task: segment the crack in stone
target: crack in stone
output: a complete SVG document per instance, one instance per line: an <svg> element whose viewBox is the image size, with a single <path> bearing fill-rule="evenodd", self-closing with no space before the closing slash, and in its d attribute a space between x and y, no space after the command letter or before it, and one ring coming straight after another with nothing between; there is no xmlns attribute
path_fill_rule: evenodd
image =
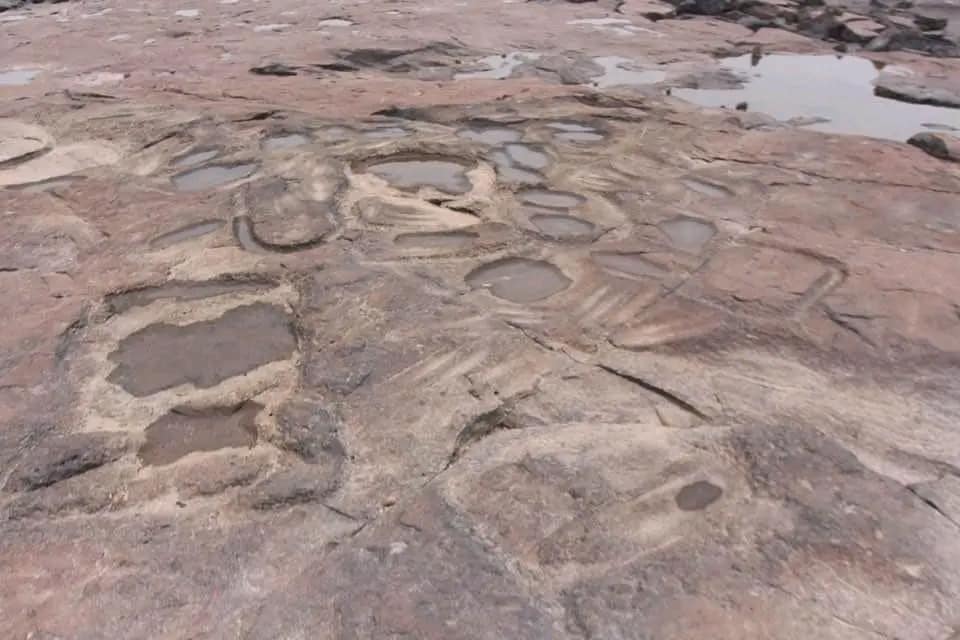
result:
<svg viewBox="0 0 960 640"><path fill-rule="evenodd" d="M955 520L948 514L933 500L921 495L913 485L905 485L906 489L923 503L932 509L958 529L960 529L960 523Z"/></svg>
<svg viewBox="0 0 960 640"><path fill-rule="evenodd" d="M669 391L652 383L604 364L598 364L597 367L607 372L642 388L666 400L675 406L702 420L706 421L710 419L709 416L690 403L686 401Z"/></svg>

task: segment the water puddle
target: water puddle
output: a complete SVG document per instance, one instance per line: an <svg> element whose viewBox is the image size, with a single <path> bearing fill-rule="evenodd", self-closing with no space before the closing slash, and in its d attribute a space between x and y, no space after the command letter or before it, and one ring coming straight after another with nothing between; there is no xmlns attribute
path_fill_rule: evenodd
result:
<svg viewBox="0 0 960 640"><path fill-rule="evenodd" d="M346 141L351 139L358 134L353 129L343 126L335 125L316 130L315 136L326 142L336 143Z"/></svg>
<svg viewBox="0 0 960 640"><path fill-rule="evenodd" d="M496 165L498 177L504 182L508 184L531 186L542 184L545 179L540 173L517 167L512 157L502 148L498 148L491 152L488 157Z"/></svg>
<svg viewBox="0 0 960 640"><path fill-rule="evenodd" d="M545 236L560 240L571 240L591 238L595 235L596 227L593 223L576 217L559 214L537 214L530 217L530 222Z"/></svg>
<svg viewBox="0 0 960 640"><path fill-rule="evenodd" d="M293 148L310 143L310 138L304 134L296 133L287 133L275 135L265 138L262 144L263 151L271 152Z"/></svg>
<svg viewBox="0 0 960 640"><path fill-rule="evenodd" d="M337 18L329 18L318 21L318 27L346 27L351 26L355 23L349 19Z"/></svg>
<svg viewBox="0 0 960 640"><path fill-rule="evenodd" d="M924 128L925 122L960 127L960 110L935 106L907 103L874 95L874 81L880 73L870 60L852 56L840 57L829 55L813 56L772 54L761 57L754 65L751 55L726 59L720 63L722 68L740 74L746 80L742 88L721 90L693 89L675 89L673 95L702 106L734 108L737 104L746 102L749 110L765 113L784 122L793 119L812 120L805 128L832 133L853 134L903 141Z"/></svg>
<svg viewBox="0 0 960 640"><path fill-rule="evenodd" d="M292 330L290 317L277 305L255 303L229 310L217 319L182 325L161 323L148 326L123 339L116 350L108 358L117 365L107 379L137 397L143 397L184 384L190 384L197 388L210 388L229 378L244 374L267 363L288 358L296 348L296 339Z"/></svg>
<svg viewBox="0 0 960 640"><path fill-rule="evenodd" d="M701 195L711 198L722 198L734 195L732 191L722 186L716 185L698 178L686 178L681 181L687 188Z"/></svg>
<svg viewBox="0 0 960 640"><path fill-rule="evenodd" d="M511 77L516 69L521 66L536 61L542 54L531 52L513 52L503 55L495 55L484 57L478 60L478 64L489 68L485 70L456 73L453 78L457 80L474 79L505 79Z"/></svg>
<svg viewBox="0 0 960 640"><path fill-rule="evenodd" d="M158 466L171 464L191 453L211 451L232 447L252 448L257 442L257 428L254 419L263 406L253 402L246 402L236 407L223 407L199 410L177 408L150 424L145 430L145 440L137 455L145 466Z"/></svg>
<svg viewBox="0 0 960 640"><path fill-rule="evenodd" d="M188 240L215 232L224 226L224 221L220 220L208 220L184 226L169 232L160 235L151 240L149 244L152 249L163 249Z"/></svg>
<svg viewBox="0 0 960 640"><path fill-rule="evenodd" d="M210 189L248 177L256 171L257 165L253 163L230 165L213 165L192 170L173 176L172 180L174 185L179 191L188 192L200 191Z"/></svg>
<svg viewBox="0 0 960 640"><path fill-rule="evenodd" d="M465 167L455 162L445 160L399 159L378 162L367 167L367 171L382 178L395 187L402 189L417 189L423 187L433 187L444 192L458 194L465 193L470 190L471 184L465 173Z"/></svg>
<svg viewBox="0 0 960 640"><path fill-rule="evenodd" d="M663 34L653 30L634 25L629 19L617 18L583 18L567 21L567 24L573 26L586 26L616 34L622 36L634 36L639 33L645 33L652 34L656 37L663 37Z"/></svg>
<svg viewBox="0 0 960 640"><path fill-rule="evenodd" d="M605 136L594 127L577 123L565 122L553 122L547 124L547 127L554 130L552 134L553 138L557 140L576 143L592 143L604 141Z"/></svg>
<svg viewBox="0 0 960 640"><path fill-rule="evenodd" d="M498 146L506 143L517 142L522 138L522 132L503 127L491 127L489 128L472 128L462 129L456 133L458 137L471 141L492 146Z"/></svg>
<svg viewBox="0 0 960 640"><path fill-rule="evenodd" d="M174 168L183 168L202 164L216 158L220 152L218 149L208 149L206 150L199 150L183 156L175 160L173 164Z"/></svg>
<svg viewBox="0 0 960 640"><path fill-rule="evenodd" d="M629 59L617 56L594 57L592 61L603 69L602 74L593 79L593 84L599 88L605 88L617 86L634 86L654 84L663 81L666 77L666 73L658 70L652 70L638 69L636 63Z"/></svg>
<svg viewBox="0 0 960 640"><path fill-rule="evenodd" d="M698 481L684 486L675 496L675 502L679 509L686 511L694 511L703 510L722 496L723 489L707 481Z"/></svg>
<svg viewBox="0 0 960 640"><path fill-rule="evenodd" d="M506 153L512 163L528 169L539 170L545 169L550 163L550 156L531 145L517 143L507 144L504 148Z"/></svg>
<svg viewBox="0 0 960 640"><path fill-rule="evenodd" d="M554 139L576 143L592 143L601 142L605 139L604 135L598 133L578 132L562 132L554 135Z"/></svg>
<svg viewBox="0 0 960 640"><path fill-rule="evenodd" d="M400 247L406 248L429 249L458 249L470 246L478 238L478 234L466 231L450 231L448 232L416 232L399 234L394 240L395 244Z"/></svg>
<svg viewBox="0 0 960 640"><path fill-rule="evenodd" d="M294 26L289 23L270 23L272 24L257 25L252 28L255 33L274 32L279 32Z"/></svg>
<svg viewBox="0 0 960 640"><path fill-rule="evenodd" d="M679 216L659 224L658 228L664 233L672 244L679 249L689 253L698 254L716 233L716 228L712 223L686 216Z"/></svg>
<svg viewBox="0 0 960 640"><path fill-rule="evenodd" d="M586 202L585 198L575 193L556 191L533 189L523 191L518 194L519 198L526 204L554 209L568 209L578 207Z"/></svg>
<svg viewBox="0 0 960 640"><path fill-rule="evenodd" d="M405 128L394 126L388 127L380 127L365 131L361 134L364 138L376 140L402 138L410 135L410 132Z"/></svg>
<svg viewBox="0 0 960 640"><path fill-rule="evenodd" d="M666 270L661 266L646 259L642 253L636 252L594 252L591 257L593 261L605 269L617 275L621 275L658 278L667 274Z"/></svg>
<svg viewBox="0 0 960 640"><path fill-rule="evenodd" d="M561 122L552 122L547 124L547 127L560 131L567 132L577 132L584 133L597 131L594 127L577 123L569 122Z"/></svg>
<svg viewBox="0 0 960 640"><path fill-rule="evenodd" d="M498 176L504 183L508 184L524 186L535 186L544 183L544 177L540 174L536 172L509 166L498 166L497 171Z"/></svg>
<svg viewBox="0 0 960 640"><path fill-rule="evenodd" d="M549 262L515 257L501 259L481 266L470 272L466 277L466 283L473 288L488 288L492 295L513 302L522 304L534 302L545 299L565 289L571 284L571 280L565 276L561 270Z"/></svg>
<svg viewBox="0 0 960 640"><path fill-rule="evenodd" d="M40 74L40 70L32 70L27 69L23 70L0 71L0 86L22 86L30 83Z"/></svg>

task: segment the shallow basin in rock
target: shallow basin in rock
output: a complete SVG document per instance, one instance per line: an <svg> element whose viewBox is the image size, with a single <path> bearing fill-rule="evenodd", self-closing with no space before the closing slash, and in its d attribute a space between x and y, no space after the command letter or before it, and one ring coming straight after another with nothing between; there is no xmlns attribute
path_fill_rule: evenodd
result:
<svg viewBox="0 0 960 640"><path fill-rule="evenodd" d="M457 194L469 191L472 185L465 174L466 168L461 164L448 160L432 158L421 158L410 156L383 160L370 165L365 170L382 178L395 187L402 189L417 189L423 187L432 187L444 192Z"/></svg>
<svg viewBox="0 0 960 640"><path fill-rule="evenodd" d="M251 163L232 165L213 165L198 168L175 175L172 179L174 186L180 191L186 192L201 191L214 188L248 177L256 171L258 165Z"/></svg>
<svg viewBox="0 0 960 640"><path fill-rule="evenodd" d="M515 257L509 257L485 264L471 271L466 277L467 284L474 288L488 288L493 295L515 303L529 303L545 299L567 288L571 282L558 267L546 261Z"/></svg>

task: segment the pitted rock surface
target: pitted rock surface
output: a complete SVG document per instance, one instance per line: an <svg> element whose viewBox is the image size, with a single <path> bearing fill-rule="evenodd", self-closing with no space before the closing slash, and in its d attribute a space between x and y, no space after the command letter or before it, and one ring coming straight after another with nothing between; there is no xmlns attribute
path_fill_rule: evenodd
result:
<svg viewBox="0 0 960 640"><path fill-rule="evenodd" d="M419 639L956 640L960 629L960 167L950 152L958 130L957 11L942 3L731 1L372 2L302 3L294 0L29 4L0 2L0 179L0 488L0 618L3 638L132 639L415 638ZM896 116L897 131L849 129L876 105ZM760 77L784 68L814 75L771 79L797 89L764 95ZM697 107L696 92L722 95L721 108Z"/></svg>

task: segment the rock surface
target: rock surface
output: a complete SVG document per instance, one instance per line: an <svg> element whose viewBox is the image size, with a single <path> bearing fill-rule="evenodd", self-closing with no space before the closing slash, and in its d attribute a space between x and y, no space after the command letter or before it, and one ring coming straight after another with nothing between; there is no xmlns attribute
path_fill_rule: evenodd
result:
<svg viewBox="0 0 960 640"><path fill-rule="evenodd" d="M105 3L35 4L0 14L0 220L0 319L0 618L3 638L133 639L415 638L419 639L950 640L960 632L960 165L940 159L953 148L958 65L951 8L931 3L896 9L863 2L586 2L425 1L306 3L291 0ZM818 131L822 112L778 120L737 96L752 73L734 74L716 56L739 55L752 71L773 49L821 65L839 45L865 48L849 68L863 83L863 96L917 117L919 136L891 140ZM729 109L703 109L677 97L687 87L730 92ZM839 42L860 21L856 42Z"/></svg>
<svg viewBox="0 0 960 640"><path fill-rule="evenodd" d="M939 133L923 132L915 135L908 140L908 143L923 150L927 153L939 159L955 161L960 163L960 138L946 134Z"/></svg>

